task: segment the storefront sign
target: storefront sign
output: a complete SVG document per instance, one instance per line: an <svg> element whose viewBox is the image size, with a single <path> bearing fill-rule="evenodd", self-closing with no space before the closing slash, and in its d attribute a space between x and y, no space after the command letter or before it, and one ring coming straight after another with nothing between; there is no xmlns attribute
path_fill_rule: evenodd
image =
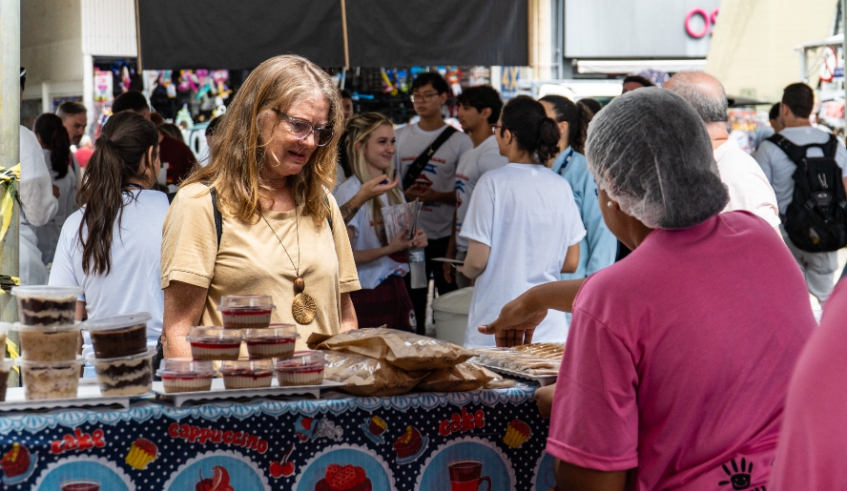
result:
<svg viewBox="0 0 847 491"><path fill-rule="evenodd" d="M505 100L515 97L517 94L517 85L520 78L520 67L506 67L502 67L501 84L501 98Z"/></svg>
<svg viewBox="0 0 847 491"><path fill-rule="evenodd" d="M696 8L688 12L685 19L685 29L688 36L696 39L700 39L711 33L712 27L716 22L719 9L715 9L710 14L705 10L701 8ZM692 22L695 17L699 17L702 18L703 26L700 30L695 30L696 28L692 27Z"/></svg>

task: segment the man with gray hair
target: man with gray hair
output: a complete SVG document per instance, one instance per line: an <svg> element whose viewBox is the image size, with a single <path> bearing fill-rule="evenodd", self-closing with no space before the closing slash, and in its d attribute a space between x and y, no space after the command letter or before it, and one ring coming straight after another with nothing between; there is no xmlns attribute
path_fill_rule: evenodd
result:
<svg viewBox="0 0 847 491"><path fill-rule="evenodd" d="M730 201L723 212L742 210L755 214L765 220L773 227L778 230L780 224L778 203L773 189L761 168L753 158L742 150L735 139L730 138L727 127L728 117L728 103L722 84L715 78L705 73L693 72L685 72L672 76L662 88L672 91L691 104L704 122L710 138L721 181L725 184L729 192Z"/></svg>
<svg viewBox="0 0 847 491"><path fill-rule="evenodd" d="M56 110L56 114L62 119L63 125L67 131L72 145L79 146L81 138L84 135L87 124L87 110L85 106L78 102L72 101L65 101L60 104Z"/></svg>

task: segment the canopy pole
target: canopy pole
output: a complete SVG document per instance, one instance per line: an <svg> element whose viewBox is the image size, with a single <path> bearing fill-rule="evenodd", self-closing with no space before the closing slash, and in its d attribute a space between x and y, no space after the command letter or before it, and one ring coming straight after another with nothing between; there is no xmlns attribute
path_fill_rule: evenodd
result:
<svg viewBox="0 0 847 491"><path fill-rule="evenodd" d="M348 33L347 23L346 8L346 0L340 0L341 4L342 27L343 35L344 61L345 59L345 70L350 68Z"/></svg>

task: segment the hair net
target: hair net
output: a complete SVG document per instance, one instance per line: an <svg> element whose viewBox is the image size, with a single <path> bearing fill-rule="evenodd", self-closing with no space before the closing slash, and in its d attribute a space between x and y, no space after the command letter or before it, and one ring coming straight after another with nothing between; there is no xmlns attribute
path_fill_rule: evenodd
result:
<svg viewBox="0 0 847 491"><path fill-rule="evenodd" d="M598 186L606 191L621 207L622 211L640 221L650 228L681 229L692 227L717 214L726 206L729 194L719 178L709 137L701 118L688 103L672 92L656 88L644 88L623 95L615 99L596 116L590 125L586 149L586 155L590 169L596 178Z"/></svg>

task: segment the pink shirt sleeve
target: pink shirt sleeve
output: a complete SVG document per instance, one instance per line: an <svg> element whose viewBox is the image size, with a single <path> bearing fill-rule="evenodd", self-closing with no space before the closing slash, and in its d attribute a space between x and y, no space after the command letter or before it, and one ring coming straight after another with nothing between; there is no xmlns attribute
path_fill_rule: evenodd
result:
<svg viewBox="0 0 847 491"><path fill-rule="evenodd" d="M601 471L619 471L638 467L638 409L636 395L638 376L635 364L637 357L627 344L602 323L583 310L575 309L559 375L554 401L547 447L548 453L573 465ZM588 282L579 294L590 295Z"/></svg>

